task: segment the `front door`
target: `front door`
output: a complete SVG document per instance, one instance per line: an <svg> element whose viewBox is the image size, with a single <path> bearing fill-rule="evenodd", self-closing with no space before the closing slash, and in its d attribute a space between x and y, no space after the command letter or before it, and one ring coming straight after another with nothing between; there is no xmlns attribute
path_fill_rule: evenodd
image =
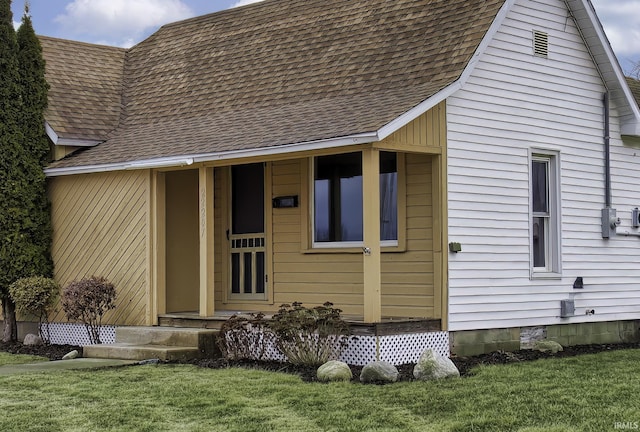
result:
<svg viewBox="0 0 640 432"><path fill-rule="evenodd" d="M229 235L230 255L230 295L232 299L259 300L266 300L265 241L265 172L263 163L233 166L231 170L231 225Z"/></svg>

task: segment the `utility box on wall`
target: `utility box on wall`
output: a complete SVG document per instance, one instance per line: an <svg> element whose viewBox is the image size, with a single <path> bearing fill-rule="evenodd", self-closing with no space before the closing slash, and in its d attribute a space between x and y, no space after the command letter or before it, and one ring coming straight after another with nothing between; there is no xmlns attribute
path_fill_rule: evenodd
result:
<svg viewBox="0 0 640 432"><path fill-rule="evenodd" d="M560 316L561 318L565 318L570 317L575 315L575 304L574 300L568 299L566 300L561 300L561 309Z"/></svg>
<svg viewBox="0 0 640 432"><path fill-rule="evenodd" d="M640 226L640 209L638 208L636 208L632 210L632 227L637 228L639 228Z"/></svg>

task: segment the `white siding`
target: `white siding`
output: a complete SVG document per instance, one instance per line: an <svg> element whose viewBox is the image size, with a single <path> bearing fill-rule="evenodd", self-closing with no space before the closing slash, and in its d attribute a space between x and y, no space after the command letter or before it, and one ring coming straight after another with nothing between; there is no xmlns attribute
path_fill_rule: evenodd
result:
<svg viewBox="0 0 640 432"><path fill-rule="evenodd" d="M462 243L462 252L449 256L449 315L450 331L640 318L640 238L622 237L606 240L601 239L600 213L604 203L603 133L602 96L605 89L562 0L519 0L513 7L465 86L448 99L449 185L449 241ZM532 147L559 151L561 175L562 279L530 280L529 183L529 152ZM640 167L640 149L625 147L620 140L618 121L614 107L612 118L612 164L613 206L623 220L621 231L630 230L630 209L640 205L640 189L637 184ZM534 29L549 33L549 57L543 58L533 56L532 33ZM575 298L576 317L560 319L560 299ZM572 286L577 275L584 277L585 289L575 291ZM595 309L596 315L585 316L586 308Z"/></svg>

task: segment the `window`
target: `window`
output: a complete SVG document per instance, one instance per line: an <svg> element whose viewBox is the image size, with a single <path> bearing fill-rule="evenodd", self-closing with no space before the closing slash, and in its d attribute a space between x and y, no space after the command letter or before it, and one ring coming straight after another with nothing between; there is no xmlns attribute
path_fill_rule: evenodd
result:
<svg viewBox="0 0 640 432"><path fill-rule="evenodd" d="M344 154L314 157L314 181L313 185L314 221L313 228L314 244L324 244L341 243L341 245L360 245L363 239L363 221L362 154L358 152ZM398 192L397 153L380 152L380 197L381 241L396 244L398 237Z"/></svg>
<svg viewBox="0 0 640 432"><path fill-rule="evenodd" d="M532 275L551 275L560 274L559 198L557 166L557 156L553 154L536 154L531 156L531 249Z"/></svg>

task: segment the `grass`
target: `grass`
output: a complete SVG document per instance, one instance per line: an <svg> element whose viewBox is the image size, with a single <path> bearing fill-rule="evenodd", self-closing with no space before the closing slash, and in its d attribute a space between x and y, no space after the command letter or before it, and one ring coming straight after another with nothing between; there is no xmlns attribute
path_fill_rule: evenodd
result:
<svg viewBox="0 0 640 432"><path fill-rule="evenodd" d="M28 355L19 355L11 354L4 352L0 352L0 366L7 365L13 365L31 363L41 361L48 361L49 359L45 357L36 356Z"/></svg>
<svg viewBox="0 0 640 432"><path fill-rule="evenodd" d="M415 382L381 386L344 383L325 384L301 382L297 376L243 369L212 370L183 365L141 366L85 372L74 371L43 374L0 376L0 430L23 431L266 431L501 431L614 431L616 422L640 422L640 399L636 396L640 383L640 350L625 350L575 357L479 368L473 377L425 383Z"/></svg>

